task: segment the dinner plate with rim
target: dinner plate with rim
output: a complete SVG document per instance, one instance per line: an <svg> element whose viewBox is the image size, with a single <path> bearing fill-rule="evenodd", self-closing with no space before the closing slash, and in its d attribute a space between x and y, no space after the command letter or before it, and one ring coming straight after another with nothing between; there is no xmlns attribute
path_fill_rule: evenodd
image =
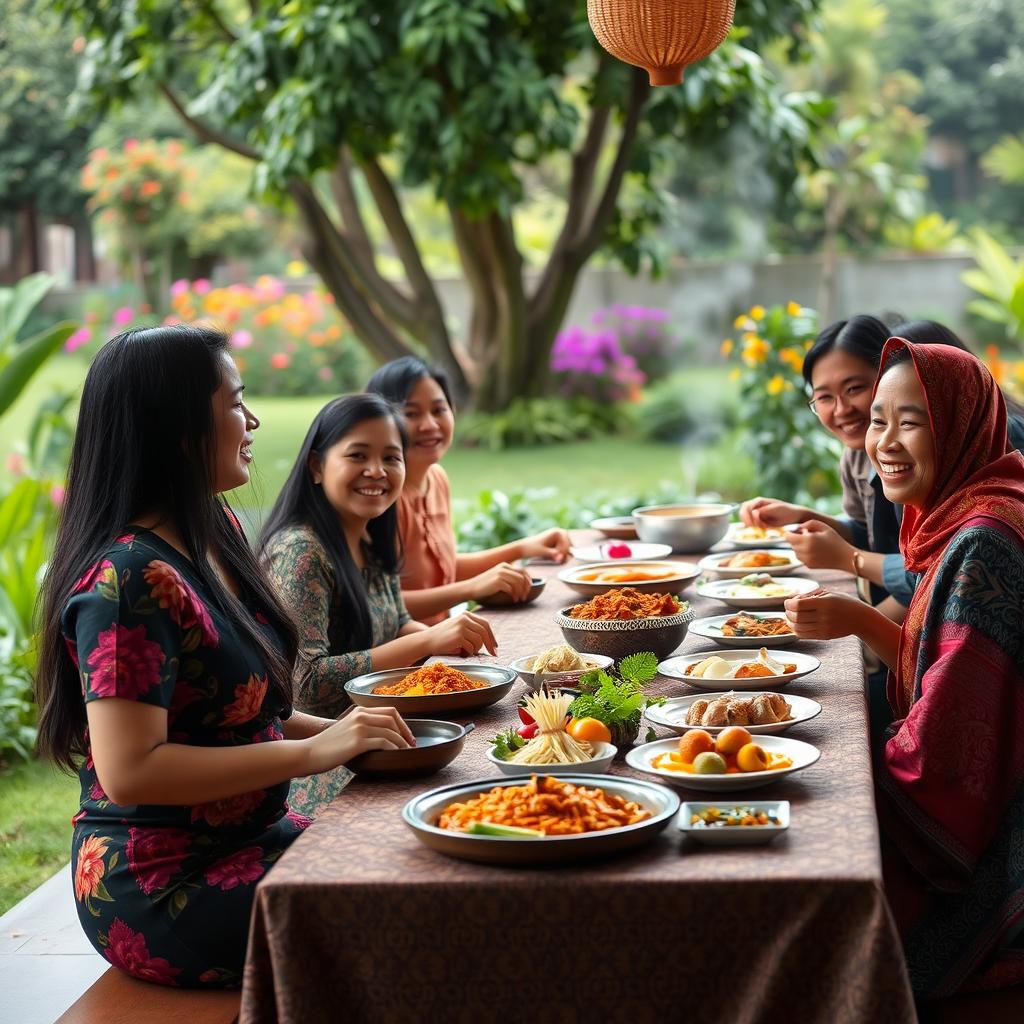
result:
<svg viewBox="0 0 1024 1024"><path fill-rule="evenodd" d="M633 539L637 537L635 524L631 515L606 517L593 520L589 523L590 528L596 530L611 539L624 540Z"/></svg>
<svg viewBox="0 0 1024 1024"><path fill-rule="evenodd" d="M634 561L610 560L567 568L558 573L558 579L575 592L588 597L627 587L643 592L680 594L701 574L695 563L680 561ZM645 575L659 577L652 579L625 580L612 582L586 579L603 573L612 573L626 575Z"/></svg>
<svg viewBox="0 0 1024 1024"><path fill-rule="evenodd" d="M575 774L603 774L608 770L617 752L618 747L608 742L593 742L594 756L588 760L571 764L522 764L499 758L494 752L495 746L490 746L486 752L487 759L504 775L519 777L541 774L555 776L561 776Z"/></svg>
<svg viewBox="0 0 1024 1024"><path fill-rule="evenodd" d="M785 531L779 528L765 528L763 536L757 536L745 531L750 531L754 528L749 528L738 522L730 523L728 531L723 541L740 548L785 548L790 547Z"/></svg>
<svg viewBox="0 0 1024 1024"><path fill-rule="evenodd" d="M672 554L672 547L666 544L625 541L607 540L596 544L581 546L572 546L569 551L576 560L583 562L614 562L618 564L662 559ZM628 546L630 555L620 558L610 554L609 550L622 545Z"/></svg>
<svg viewBox="0 0 1024 1024"><path fill-rule="evenodd" d="M418 715L437 712L461 712L485 707L498 701L508 693L517 678L516 670L506 667L478 664L456 664L446 661L447 665L484 684L481 688L449 693L409 696L378 694L371 692L377 687L394 685L419 668L412 666L370 673L348 681L343 687L353 703L365 707L393 707L400 712Z"/></svg>
<svg viewBox="0 0 1024 1024"><path fill-rule="evenodd" d="M577 861L624 852L650 842L673 820L679 809L679 796L665 786L651 781L606 775L572 774L557 777L560 782L570 782L636 802L651 813L651 817L635 824L599 831L562 836L516 837L477 835L439 828L436 824L442 812L450 803L467 801L494 788L524 785L524 777L491 778L441 787L412 798L403 808L402 817L421 843L438 852L458 858L492 864L527 865Z"/></svg>
<svg viewBox="0 0 1024 1024"><path fill-rule="evenodd" d="M729 801L705 802L689 801L683 802L677 821L678 831L699 843L710 846L737 846L764 845L788 831L790 823L790 805L787 800L775 801ZM778 824L753 825L713 826L702 825L691 820L695 814L714 808L727 812L740 807L747 808L756 813L763 811L770 817L778 820Z"/></svg>
<svg viewBox="0 0 1024 1024"><path fill-rule="evenodd" d="M701 559L697 566L703 572L713 572L721 577L737 579L755 573L766 573L778 576L788 575L804 567L804 563L800 561L792 550L761 548L710 554ZM738 558L748 558L757 555L762 555L784 560L781 564L754 566L731 566L722 563Z"/></svg>
<svg viewBox="0 0 1024 1024"><path fill-rule="evenodd" d="M766 692L763 688L757 692L745 691L701 692L669 699L662 704L648 707L643 714L653 724L669 729L679 736L692 729L702 729L713 736L731 726L714 726L686 723L686 715L692 704L699 700L712 700L732 695L745 698L753 698L760 692ZM818 702L804 696L789 695L785 697L790 706L792 717L787 721L757 725L742 725L751 735L769 735L782 733L795 726L811 720L821 713L822 707Z"/></svg>
<svg viewBox="0 0 1024 1024"><path fill-rule="evenodd" d="M696 591L698 595L720 601L725 604L738 609L780 608L788 598L809 593L820 586L815 580L799 576L771 578L773 583L787 589L785 594L774 596L756 596L748 586L741 592L731 593L741 585L737 579L723 579L697 584Z"/></svg>
<svg viewBox="0 0 1024 1024"><path fill-rule="evenodd" d="M563 690L574 687L578 684L580 677L587 672L599 669L607 669L613 664L614 658L593 654L579 654L580 658L589 663L585 668L557 671L552 671L537 673L532 670L532 665L541 653L525 656L512 662L509 667L515 671L530 690L539 689L542 685Z"/></svg>
<svg viewBox="0 0 1024 1024"><path fill-rule="evenodd" d="M661 662L658 666L658 673L679 680L697 689L705 691L718 691L724 688L745 692L777 689L820 668L820 660L811 655L794 652L777 650L771 655L772 659L785 664L794 664L797 668L792 672L769 676L757 676L748 678L712 677L696 677L685 673L687 667L698 664L710 657L717 657L729 663L753 661L749 648L737 650L708 651L685 655L677 655Z"/></svg>
<svg viewBox="0 0 1024 1024"><path fill-rule="evenodd" d="M705 775L654 767L652 761L660 755L678 750L678 738L674 737L632 748L626 755L626 763L637 770L684 788L703 791L725 791L758 788L800 771L816 763L820 757L820 750L811 744L783 736L763 735L758 737L757 742L766 752L784 754L794 762L790 767L754 772L742 772L733 774Z"/></svg>
<svg viewBox="0 0 1024 1024"><path fill-rule="evenodd" d="M740 612L732 612L723 615L700 618L691 623L689 633L711 640L721 646L736 649L751 649L784 647L801 641L792 631L787 633L765 636L728 636L721 630L727 621L736 617ZM788 623L785 613L759 612L758 617L784 620Z"/></svg>

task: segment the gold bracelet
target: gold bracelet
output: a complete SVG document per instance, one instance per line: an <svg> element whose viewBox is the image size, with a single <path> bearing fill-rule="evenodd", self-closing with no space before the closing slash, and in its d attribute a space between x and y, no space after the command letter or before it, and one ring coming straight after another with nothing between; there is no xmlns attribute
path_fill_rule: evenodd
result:
<svg viewBox="0 0 1024 1024"><path fill-rule="evenodd" d="M863 557L863 552L859 549L855 548L853 553L852 560L853 573L855 577L861 577L863 574L861 562Z"/></svg>

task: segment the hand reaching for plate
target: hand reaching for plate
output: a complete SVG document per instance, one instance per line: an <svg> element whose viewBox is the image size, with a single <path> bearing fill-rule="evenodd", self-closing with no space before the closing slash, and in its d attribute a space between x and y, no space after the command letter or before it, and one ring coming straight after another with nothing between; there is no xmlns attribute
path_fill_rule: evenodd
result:
<svg viewBox="0 0 1024 1024"><path fill-rule="evenodd" d="M739 514L741 520L747 527L776 528L789 524L804 522L811 511L805 507L774 499L763 497L757 497L741 504Z"/></svg>
<svg viewBox="0 0 1024 1024"><path fill-rule="evenodd" d="M817 520L810 520L786 531L786 536L797 557L810 569L834 569L852 572L853 555L856 549L827 524Z"/></svg>
<svg viewBox="0 0 1024 1024"><path fill-rule="evenodd" d="M855 626L859 619L861 609L868 607L856 598L832 593L820 588L807 594L788 599L785 603L786 616L797 636L803 639L833 639L857 633Z"/></svg>

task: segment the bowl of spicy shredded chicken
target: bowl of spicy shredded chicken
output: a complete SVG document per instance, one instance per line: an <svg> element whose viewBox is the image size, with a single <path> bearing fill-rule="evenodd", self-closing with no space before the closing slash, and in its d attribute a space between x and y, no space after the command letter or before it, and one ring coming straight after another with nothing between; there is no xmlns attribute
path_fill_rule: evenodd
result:
<svg viewBox="0 0 1024 1024"><path fill-rule="evenodd" d="M637 651L651 651L664 659L679 646L685 636L693 614L687 603L668 593L648 593L626 587L593 597L590 601L563 609L555 618L566 640L573 649L582 653L611 656L616 662Z"/></svg>
<svg viewBox="0 0 1024 1024"><path fill-rule="evenodd" d="M345 684L345 690L352 702L363 707L392 706L400 712L413 714L468 710L492 704L506 695L517 677L515 670L498 666L465 664L457 668L442 661L419 667L408 667L371 673L351 680Z"/></svg>

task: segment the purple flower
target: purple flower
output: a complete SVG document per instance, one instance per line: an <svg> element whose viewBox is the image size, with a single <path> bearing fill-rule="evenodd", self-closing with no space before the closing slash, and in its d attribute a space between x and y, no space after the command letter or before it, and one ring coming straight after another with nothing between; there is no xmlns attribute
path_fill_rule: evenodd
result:
<svg viewBox="0 0 1024 1024"><path fill-rule="evenodd" d="M172 283L170 290L171 297L176 297L188 293L190 289L190 282L186 279L179 279Z"/></svg>
<svg viewBox="0 0 1024 1024"><path fill-rule="evenodd" d="M117 309L113 315L112 321L115 326L122 326L128 324L134 319L134 310L130 307L125 306Z"/></svg>
<svg viewBox="0 0 1024 1024"><path fill-rule="evenodd" d="M77 330L65 340L64 347L65 351L69 352L73 352L87 343L91 340L92 334L91 330L87 327L82 327Z"/></svg>

